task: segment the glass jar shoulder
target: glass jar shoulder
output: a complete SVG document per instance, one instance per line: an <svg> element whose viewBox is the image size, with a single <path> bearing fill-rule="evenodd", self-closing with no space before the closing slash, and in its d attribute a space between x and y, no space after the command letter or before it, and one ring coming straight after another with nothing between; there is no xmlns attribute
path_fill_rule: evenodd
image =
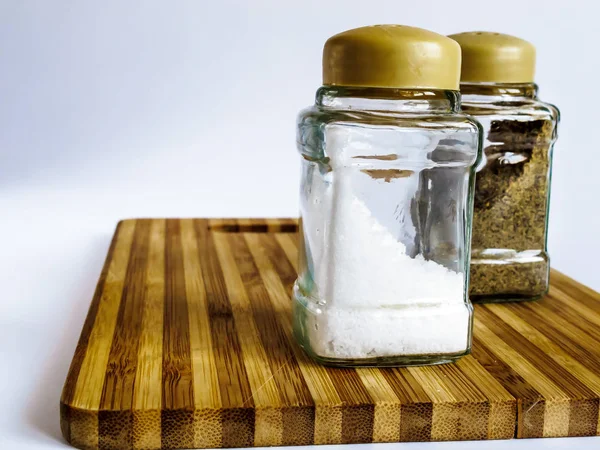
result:
<svg viewBox="0 0 600 450"><path fill-rule="evenodd" d="M458 130L464 132L478 133L478 121L465 112L409 112L343 109L339 109L328 107L310 106L300 112L297 119L298 129L317 126L324 127L331 125L386 127L396 127L400 129L411 128L419 128L437 130L445 129L449 131Z"/></svg>
<svg viewBox="0 0 600 450"><path fill-rule="evenodd" d="M326 159L332 163L343 161L341 165L346 165L349 158L355 160L381 160L382 164L393 165L430 164L434 160L446 161L448 164L471 165L477 160L482 128L478 121L466 114L458 112L416 113L339 109L314 106L301 111L298 119L297 138L298 149L305 158L313 160Z"/></svg>

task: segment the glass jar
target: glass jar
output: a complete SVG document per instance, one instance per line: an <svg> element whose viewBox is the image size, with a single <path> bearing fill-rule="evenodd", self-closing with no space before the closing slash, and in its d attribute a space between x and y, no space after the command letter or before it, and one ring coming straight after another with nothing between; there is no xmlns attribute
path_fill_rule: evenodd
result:
<svg viewBox="0 0 600 450"><path fill-rule="evenodd" d="M459 50L437 34L407 27L368 27L339 34L327 42L324 53L324 86L318 90L315 105L301 112L298 120L297 141L302 160L300 256L299 276L294 289L294 331L297 341L313 358L322 363L341 366L435 364L453 361L470 352L472 308L467 295L471 221L475 170L480 142L480 127L476 121L459 112L458 73L452 69ZM360 50L373 54L381 32L387 40L390 32L395 41L388 45L388 50L406 53L409 42L430 42L433 55L431 80L391 80L377 83L364 74L375 86L352 85L333 69L343 63L335 58L341 54L355 61L364 57ZM361 49L343 52L331 44L332 40L356 42L366 35L373 39ZM456 74L455 83L444 79L449 73ZM411 61L402 61L403 68Z"/></svg>
<svg viewBox="0 0 600 450"><path fill-rule="evenodd" d="M477 174L473 223L470 290L471 300L475 302L494 302L532 300L548 293L550 261L547 248L548 214L553 146L556 139L559 114L557 108L538 99L538 88L533 82L535 63L535 49L531 44L518 38L497 33L473 32L449 36L458 41L463 51L463 70L461 88L463 111L475 117L484 127L484 150Z"/></svg>

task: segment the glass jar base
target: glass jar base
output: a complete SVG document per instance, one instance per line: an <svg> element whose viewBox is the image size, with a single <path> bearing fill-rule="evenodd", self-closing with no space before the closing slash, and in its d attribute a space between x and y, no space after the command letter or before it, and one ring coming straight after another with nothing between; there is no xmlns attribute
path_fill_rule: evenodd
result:
<svg viewBox="0 0 600 450"><path fill-rule="evenodd" d="M542 297L548 292L549 284L549 272L550 266L548 253L540 250L517 251L508 249L491 249L481 250L473 249L471 258L469 295L472 303L495 303L533 301Z"/></svg>
<svg viewBox="0 0 600 450"><path fill-rule="evenodd" d="M293 306L294 310L294 336L299 345L316 361L327 366L350 367L394 367L451 363L470 352L470 334L472 315L472 305L463 303L446 305L440 304L399 305L395 308L378 308L334 307L311 297L304 296L297 283L294 290Z"/></svg>
<svg viewBox="0 0 600 450"><path fill-rule="evenodd" d="M309 350L311 349L301 345L306 353L315 361L323 365L333 367L398 367L438 365L442 364L453 363L457 361L462 357L471 353L470 348L464 352L451 355L446 354L442 355L413 355L369 358L365 359L342 359L322 357Z"/></svg>

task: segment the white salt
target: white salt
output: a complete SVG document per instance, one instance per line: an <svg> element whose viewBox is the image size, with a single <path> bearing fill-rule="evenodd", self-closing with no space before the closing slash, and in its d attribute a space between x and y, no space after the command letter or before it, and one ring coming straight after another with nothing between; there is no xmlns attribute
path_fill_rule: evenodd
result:
<svg viewBox="0 0 600 450"><path fill-rule="evenodd" d="M338 178L335 198L326 190L319 193L330 197L324 200L334 207L326 238L328 246L314 261L314 275L319 298L327 302L319 307L320 313L311 315L306 327L313 351L323 357L357 359L386 356L460 353L466 350L470 325L470 309L464 302L464 276L420 255L413 257L407 254L407 247L373 216L365 204L355 196L343 178Z"/></svg>
<svg viewBox="0 0 600 450"><path fill-rule="evenodd" d="M323 296L332 305L364 307L375 307L419 304L463 303L464 278L462 273L452 271L432 260L425 260L421 254L411 258L407 253L406 246L395 238L392 234L373 217L364 203L345 191L335 200L338 208L332 220L330 235L329 259L325 266L322 281L317 279L317 285L326 287Z"/></svg>

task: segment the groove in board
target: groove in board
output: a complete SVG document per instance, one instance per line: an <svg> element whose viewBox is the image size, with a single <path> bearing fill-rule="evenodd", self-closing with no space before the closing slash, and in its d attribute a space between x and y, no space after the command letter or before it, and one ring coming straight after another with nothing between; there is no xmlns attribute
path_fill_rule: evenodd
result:
<svg viewBox="0 0 600 450"><path fill-rule="evenodd" d="M293 219L135 219L118 224L61 396L61 428L66 439L76 447L109 449L203 448L414 441L492 439L595 435L599 433L600 357L600 294L552 270L550 295L534 303L475 305L473 353L454 364L431 367L335 369L316 364L297 346L292 336L291 289L296 278L298 246L297 221Z"/></svg>

